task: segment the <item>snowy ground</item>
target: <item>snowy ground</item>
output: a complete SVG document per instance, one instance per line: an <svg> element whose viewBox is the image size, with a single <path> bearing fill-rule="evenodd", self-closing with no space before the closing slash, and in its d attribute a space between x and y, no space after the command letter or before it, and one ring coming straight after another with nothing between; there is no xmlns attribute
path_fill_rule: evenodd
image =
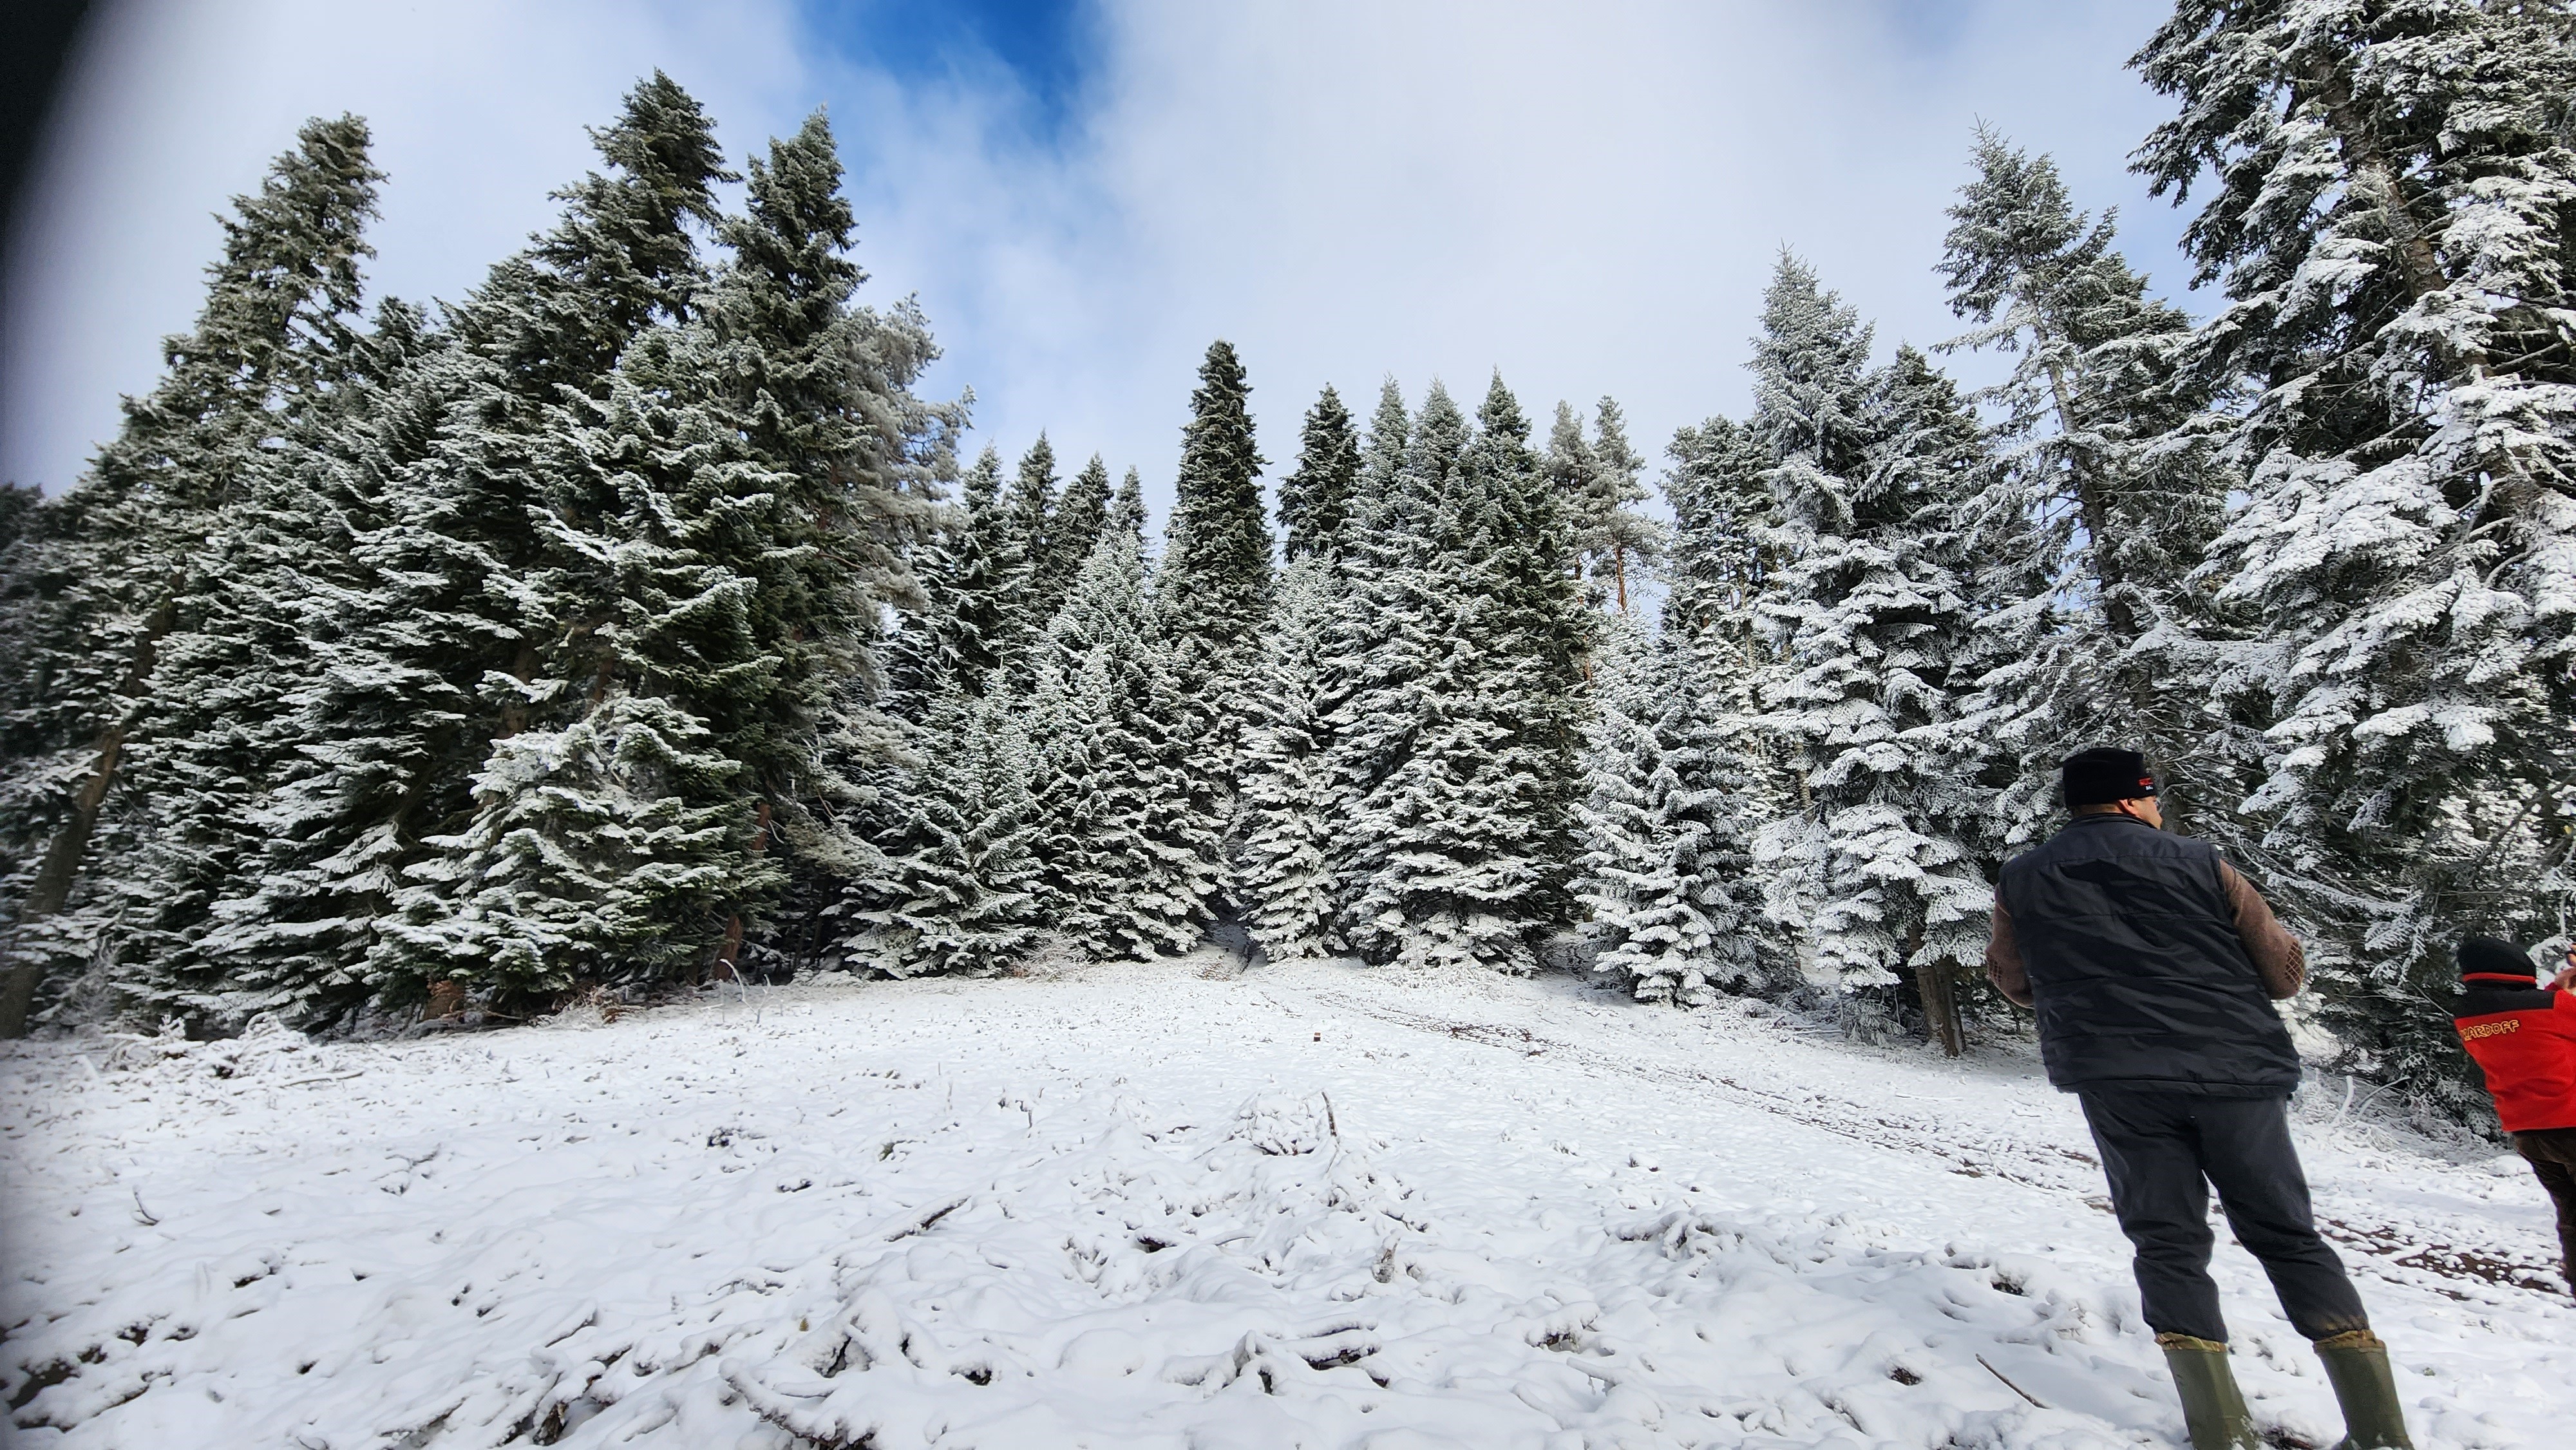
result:
<svg viewBox="0 0 2576 1450"><path fill-rule="evenodd" d="M24 1447L872 1446L1055 1447L2125 1446L2179 1443L2181 1429L2073 1103L2048 1091L2027 1057L1878 1053L1753 1014L1649 1011L1566 979L1414 978L1320 965L1218 980L1196 962L1095 970L1071 980L806 985L627 1017L396 1044L315 1046L285 1033L220 1044L26 1045L0 1061L7 1204L0 1381ZM2321 1092L2299 1110L2315 1188L2395 1355L2423 1447L2564 1444L2576 1317L2550 1269L2547 1209L2519 1161L2370 1124ZM2280 1444L2326 1443L2339 1428L2323 1378L2240 1249L2222 1247L2220 1269L2248 1396Z"/></svg>

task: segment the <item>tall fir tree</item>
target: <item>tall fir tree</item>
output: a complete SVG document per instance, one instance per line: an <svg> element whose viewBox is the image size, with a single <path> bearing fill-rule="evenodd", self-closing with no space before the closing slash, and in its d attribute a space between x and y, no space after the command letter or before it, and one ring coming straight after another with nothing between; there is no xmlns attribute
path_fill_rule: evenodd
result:
<svg viewBox="0 0 2576 1450"><path fill-rule="evenodd" d="M2152 133L2135 160L2159 193L2205 191L2184 246L2230 302L2202 331L2194 363L2215 385L2243 378L2254 392L2231 439L2249 495L2211 548L2220 604L2254 612L2265 630L2223 682L2269 717L2259 785L2244 806L2261 831L2258 866L2318 937L2311 968L2353 1064L2456 1106L2476 1100L2439 1008L2463 930L2561 930L2576 896L2564 782L2576 744L2576 481L2576 256L2566 245L2576 174L2568 136L2576 64L2565 3L2183 3L2132 62L2179 113Z"/></svg>
<svg viewBox="0 0 2576 1450"><path fill-rule="evenodd" d="M1026 557L1028 574L1023 605L1031 631L1042 631L1087 556L1088 549L1067 559L1057 537L1060 483L1055 450L1043 431L1017 464L1001 502L1004 514Z"/></svg>
<svg viewBox="0 0 2576 1450"><path fill-rule="evenodd" d="M1061 566L1061 582L1053 587L1053 603L1059 605L1063 593L1109 528L1114 492L1106 465L1095 453L1069 482L1059 498L1049 542L1050 558L1069 561Z"/></svg>
<svg viewBox="0 0 2576 1450"><path fill-rule="evenodd" d="M1585 438L1583 421L1569 403L1559 402L1551 429L1545 466L1571 519L1587 573L1601 602L1625 618L1629 613L1631 573L1658 560L1666 543L1662 525L1637 509L1649 496L1642 480L1644 466L1626 436L1624 414L1614 399L1603 397L1596 406L1594 438Z"/></svg>
<svg viewBox="0 0 2576 1450"><path fill-rule="evenodd" d="M6 563L10 673L7 719L15 840L10 845L10 957L0 978L0 1036L22 1035L47 968L89 949L98 924L62 912L115 894L115 874L133 865L155 822L141 791L117 792L121 772L155 767L155 739L203 725L158 677L163 640L203 622L208 566L280 439L306 425L334 393L353 353L367 221L375 214L378 182L364 123L348 117L308 122L253 195L236 198L196 325L164 342L165 375L148 396L126 400L124 424L77 484L13 548ZM134 808L131 821L109 820L106 843L97 838L117 794ZM84 873L101 855L117 858L105 872Z"/></svg>
<svg viewBox="0 0 2576 1450"><path fill-rule="evenodd" d="M1039 744L1036 854L1040 864L1040 903L1051 928L1094 959L1143 958L1185 950L1199 940L1223 867L1215 814L1192 762L1189 701L1184 700L1135 534L1115 527L1097 545L1035 653L1035 690L1028 707L1029 733Z"/></svg>
<svg viewBox="0 0 2576 1450"><path fill-rule="evenodd" d="M1361 466L1358 437L1350 415L1334 389L1328 384L1304 417L1297 467L1280 482L1278 515L1287 535L1285 552L1288 559L1337 557L1352 522L1353 496Z"/></svg>
<svg viewBox="0 0 2576 1450"><path fill-rule="evenodd" d="M1765 475L1781 519L1775 539L1781 562L1756 603L1772 653L1760 679L1765 726L1783 738L1798 788L1797 810L1764 829L1757 854L1772 873L1769 913L1804 934L1811 975L1852 995L1856 1026L1875 1032L1889 1017L1899 970L1965 960L1980 950L1990 891L1975 858L1974 823L1985 805L1973 770L1959 767L1957 660L1967 648L1972 613L1955 554L1924 528L1926 508L1966 482L1953 476L1962 453L1973 453L1976 427L1946 380L1908 349L1880 376L1867 369L1870 331L1796 259L1784 256L1765 298L1763 333L1755 340L1755 436L1773 462Z"/></svg>
<svg viewBox="0 0 2576 1450"><path fill-rule="evenodd" d="M622 505L576 556L616 561L582 593L604 603L595 677L659 696L705 720L723 754L743 764L744 888L729 898L712 966L732 975L770 902L751 883L770 877L773 845L804 873L841 876L867 865L869 848L837 824L859 789L842 769L893 751L893 729L872 707L884 690L878 647L884 611L924 604L904 543L927 529L961 413L908 391L936 349L909 303L884 316L851 306L862 273L847 256L853 225L833 136L820 114L750 164L746 213L719 228L732 254L684 325L647 332L621 360L607 400L581 435L587 464L607 476Z"/></svg>
<svg viewBox="0 0 2576 1450"><path fill-rule="evenodd" d="M2235 476L2218 455L2218 429L2197 417L2217 400L2197 376L2179 367L2193 332L2183 312L2146 296L2146 283L2113 248L2113 224L2076 213L2052 160L2017 151L1990 129L1977 132L1973 176L1954 205L1941 267L1954 310L1976 326L1948 347L2002 348L2017 355L2012 376L1983 395L1998 420L1997 458L1965 524L1980 533L1979 593L1987 603L1985 714L2013 762L2004 799L2010 836L2032 837L2055 807L2055 761L2104 740L2105 720L2161 764L2175 784L2167 805L2176 827L2232 840L2230 812L2243 789L2242 764L2255 750L2243 723L2201 684L2224 669L2225 626L2188 578L2214 537Z"/></svg>
<svg viewBox="0 0 2576 1450"><path fill-rule="evenodd" d="M1261 501L1260 472L1265 461L1258 452L1248 405L1249 388L1244 368L1231 344L1221 340L1209 347L1190 398L1191 418L1184 426L1180 469L1160 572L1170 629L1180 646L1180 664L1191 683L1238 668L1249 658L1268 603L1272 568L1271 537Z"/></svg>
<svg viewBox="0 0 2576 1450"><path fill-rule="evenodd" d="M1192 393L1166 546L1155 570L1156 616L1168 654L1191 800L1207 813L1203 825L1226 841L1232 858L1243 733L1251 712L1241 693L1259 658L1258 632L1268 612L1273 568L1271 532L1264 513L1260 476L1264 461L1256 447L1245 369L1230 343L1220 340L1209 346ZM1224 878L1212 877L1194 916L1223 909Z"/></svg>
<svg viewBox="0 0 2576 1450"><path fill-rule="evenodd" d="M1728 682L1721 688L1726 708L1741 711L1751 707L1754 672L1768 657L1753 608L1779 564L1778 506L1764 478L1769 459L1746 427L1722 416L1703 422L1678 429L1668 452L1673 462L1663 489L1675 520L1661 624L1664 634L1690 641L1713 680Z"/></svg>
<svg viewBox="0 0 2576 1450"><path fill-rule="evenodd" d="M1767 986L1759 896L1749 873L1748 771L1732 744L1741 725L1706 694L1696 651L1672 636L1651 642L1624 626L1615 632L1600 673L1585 764L1586 798L1578 810L1582 827L1574 893L1589 915L1584 928L1595 946L1594 969L1622 977L1639 1000L1701 1006L1722 991L1757 991Z"/></svg>
<svg viewBox="0 0 2576 1450"><path fill-rule="evenodd" d="M1329 955L1339 891L1331 869L1334 843L1343 826L1335 811L1329 766L1332 740L1328 722L1334 700L1330 648L1338 601L1329 556L1320 550L1294 560L1281 573L1264 636L1263 658L1244 695L1255 716L1245 740L1243 767L1243 825L1237 879L1254 937L1273 961Z"/></svg>
<svg viewBox="0 0 2576 1450"><path fill-rule="evenodd" d="M697 252L696 231L720 223L711 188L729 178L702 107L659 72L629 92L617 121L592 137L606 168L557 193L567 203L562 219L525 251L499 264L454 313L455 345L447 366L422 376L424 384L452 390L424 457L393 472L383 535L364 546L388 564L368 605L362 647L391 669L471 703L429 738L383 742L409 769L405 856L387 927L352 978L386 1001L416 1000L454 963L442 919L472 911L459 875L463 854L478 850L476 827L517 814L491 800L490 791L526 785L534 776L481 769L500 742L532 729L559 735L618 693L618 613L629 606L602 554L626 505L617 470L599 467L587 430L613 401L619 360L643 335L693 318L709 279ZM741 779L692 767L690 780ZM669 738L696 737L673 721Z"/></svg>
<svg viewBox="0 0 2576 1450"><path fill-rule="evenodd" d="M880 842L883 865L854 883L847 918L864 929L838 943L838 959L892 977L929 973L993 974L1026 956L1040 935L1036 803L1032 790L1037 753L1007 701L974 698L953 685L934 701L914 736L915 750L876 811L890 823Z"/></svg>
<svg viewBox="0 0 2576 1450"><path fill-rule="evenodd" d="M1368 960L1418 966L1474 964L1514 972L1531 968L1536 938L1561 914L1572 714L1565 708L1580 617L1567 543L1516 404L1497 379L1476 428L1437 383L1412 421L1396 476L1376 479L1403 418L1400 398L1385 400L1363 475L1379 527L1349 628L1336 641L1336 654L1356 663L1347 698L1333 711L1335 786L1350 803L1349 843L1335 864L1343 887L1340 934Z"/></svg>

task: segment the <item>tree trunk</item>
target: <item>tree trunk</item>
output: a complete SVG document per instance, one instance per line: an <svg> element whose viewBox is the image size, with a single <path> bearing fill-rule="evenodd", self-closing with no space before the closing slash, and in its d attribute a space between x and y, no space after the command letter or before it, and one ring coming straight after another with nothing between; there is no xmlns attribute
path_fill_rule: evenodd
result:
<svg viewBox="0 0 2576 1450"><path fill-rule="evenodd" d="M2366 118L2360 113L2347 76L2321 58L2310 63L2308 79L2316 88L2356 191L2377 200L2394 236L2400 269L2413 300L2420 300L2449 286L2427 228L2414 213ZM2480 354L2460 359L2473 377L2482 376L2486 359Z"/></svg>
<svg viewBox="0 0 2576 1450"><path fill-rule="evenodd" d="M729 913L725 935L714 965L713 975L719 980L741 980L738 963L746 927L740 912ZM755 830L746 848L747 854L756 857L764 854L772 816L771 805L765 800L757 803Z"/></svg>
<svg viewBox="0 0 2576 1450"><path fill-rule="evenodd" d="M1964 1027L1957 998L1954 963L1945 960L1916 968L1917 986L1931 1031L1948 1057L1960 1057L1964 1051Z"/></svg>
<svg viewBox="0 0 2576 1450"><path fill-rule="evenodd" d="M57 914L66 906L122 757L122 748L137 713L129 709L101 730L93 769L73 796L71 813L52 839L19 913L19 930ZM127 672L115 692L117 699L139 695L156 662L158 642L175 624L177 588L184 574L174 574L160 604L146 618ZM43 969L41 959L15 963L0 982L0 1039L23 1038Z"/></svg>

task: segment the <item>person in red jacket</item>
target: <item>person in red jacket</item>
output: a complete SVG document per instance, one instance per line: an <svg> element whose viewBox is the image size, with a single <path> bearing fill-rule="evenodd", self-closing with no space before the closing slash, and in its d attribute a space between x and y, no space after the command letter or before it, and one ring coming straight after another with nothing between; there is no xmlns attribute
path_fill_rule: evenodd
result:
<svg viewBox="0 0 2576 1450"><path fill-rule="evenodd" d="M2565 1271L2571 1286L2576 1288L2576 992L2576 945L2568 950L2568 966L2544 989L2537 984L2537 971L2527 951L2511 942L2475 935L2463 940L2457 954L2463 991L2454 1023L2465 1049L2481 1068L2501 1123L2554 1202Z"/></svg>

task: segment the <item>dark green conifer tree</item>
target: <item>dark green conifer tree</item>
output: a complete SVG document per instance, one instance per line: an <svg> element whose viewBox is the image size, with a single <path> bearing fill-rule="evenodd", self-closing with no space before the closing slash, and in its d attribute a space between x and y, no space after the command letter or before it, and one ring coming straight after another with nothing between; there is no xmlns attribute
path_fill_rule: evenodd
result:
<svg viewBox="0 0 2576 1450"><path fill-rule="evenodd" d="M9 678L5 722L12 779L8 860L11 955L0 981L0 1036L21 1035L47 968L90 951L96 926L64 910L114 896L157 824L145 791L117 791L122 772L154 768L157 745L194 725L158 671L165 638L201 623L214 551L282 438L304 426L336 389L353 348L366 222L374 215L377 182L364 123L347 116L309 122L254 195L237 198L196 325L164 342L167 372L149 395L127 401L123 426L81 479L18 542L5 561ZM84 882L85 868L104 855L117 863Z"/></svg>
<svg viewBox="0 0 2576 1450"><path fill-rule="evenodd" d="M2210 547L2217 605L2259 617L2260 641L2229 653L2226 695L2261 714L2260 782L2246 800L2259 877L2309 933L2312 976L2354 1066L2456 1108L2481 1099L2438 1004L2451 989L2453 948L2471 927L2541 936L2563 932L2576 898L2566 779L2576 748L2576 293L2576 150L2568 142L2576 69L2569 5L2462 0L2314 5L2181 0L2132 62L2178 108L2136 154L2156 189L2198 201L2184 246L2228 303L2202 330L2188 362L2214 386L2245 382L2252 396L2226 415L2246 494Z"/></svg>
<svg viewBox="0 0 2576 1450"><path fill-rule="evenodd" d="M1291 560L1310 557L1332 560L1342 549L1361 465L1358 439L1350 415L1332 386L1327 385L1305 415L1297 467L1280 482L1279 519L1287 531L1286 556Z"/></svg>
<svg viewBox="0 0 2576 1450"><path fill-rule="evenodd" d="M1185 426L1175 504L1158 575L1186 686L1195 690L1207 678L1229 674L1248 658L1267 607L1272 565L1271 539L1261 499L1260 472L1264 462L1256 447L1244 368L1231 344L1220 340L1209 347L1191 397L1191 419Z"/></svg>

